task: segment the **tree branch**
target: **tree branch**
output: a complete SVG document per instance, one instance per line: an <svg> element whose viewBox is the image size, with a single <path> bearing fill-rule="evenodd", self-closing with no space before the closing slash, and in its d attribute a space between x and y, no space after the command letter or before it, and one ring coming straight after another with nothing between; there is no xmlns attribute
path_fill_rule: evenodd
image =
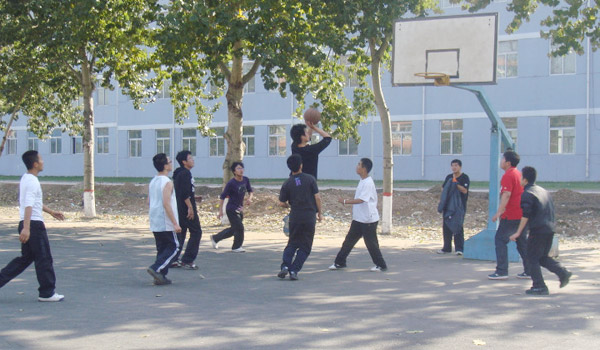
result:
<svg viewBox="0 0 600 350"><path fill-rule="evenodd" d="M262 59L258 58L254 61L252 68L242 77L242 84L244 85L250 80L254 77L260 65Z"/></svg>

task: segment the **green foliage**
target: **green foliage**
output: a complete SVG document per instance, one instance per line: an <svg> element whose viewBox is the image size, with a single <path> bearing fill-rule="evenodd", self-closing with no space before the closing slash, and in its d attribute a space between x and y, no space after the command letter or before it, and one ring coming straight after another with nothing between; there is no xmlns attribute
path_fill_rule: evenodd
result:
<svg viewBox="0 0 600 350"><path fill-rule="evenodd" d="M552 14L541 21L541 25L547 27L548 31L542 31L542 37L550 39L557 47L551 54L555 56L561 56L573 51L579 54L584 54L584 41L589 37L591 46L594 51L600 47L600 1L572 0L561 1L557 0L513 0L507 4L507 10L515 13L506 29L506 33L512 33L519 29L524 21L530 21L530 16L537 10L540 5L552 8ZM465 0L466 6L471 12L479 10L488 6L491 0Z"/></svg>

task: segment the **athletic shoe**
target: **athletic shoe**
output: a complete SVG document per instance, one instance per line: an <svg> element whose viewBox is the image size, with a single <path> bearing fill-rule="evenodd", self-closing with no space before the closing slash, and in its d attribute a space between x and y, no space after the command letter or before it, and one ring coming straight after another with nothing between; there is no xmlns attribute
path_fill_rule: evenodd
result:
<svg viewBox="0 0 600 350"><path fill-rule="evenodd" d="M566 286L569 282L573 272L567 271L566 275L562 278L560 278L560 288L562 288Z"/></svg>
<svg viewBox="0 0 600 350"><path fill-rule="evenodd" d="M61 295L57 293L55 293L50 297L45 298L43 297L38 297L38 301L43 302L59 302L64 300L64 295Z"/></svg>
<svg viewBox="0 0 600 350"><path fill-rule="evenodd" d="M278 278L283 279L285 278L288 273L288 269L287 266L283 266L281 269L281 270L277 275Z"/></svg>
<svg viewBox="0 0 600 350"><path fill-rule="evenodd" d="M236 249L232 249L232 252L237 253L241 253L245 252L245 249L242 247L240 247Z"/></svg>
<svg viewBox="0 0 600 350"><path fill-rule="evenodd" d="M379 266L375 266L370 269L371 272L380 272L388 270L386 269L388 268L383 268Z"/></svg>
<svg viewBox="0 0 600 350"><path fill-rule="evenodd" d="M328 267L330 268L327 269L332 270L337 270L341 269L346 268L346 265L342 265L335 263Z"/></svg>
<svg viewBox="0 0 600 350"><path fill-rule="evenodd" d="M157 285L164 285L169 284L172 282L163 275L162 274L155 271L151 268L149 268L151 267L147 268L147 272L154 278L154 284Z"/></svg>
<svg viewBox="0 0 600 350"><path fill-rule="evenodd" d="M525 291L526 294L529 295L549 295L549 291L548 288L533 288L533 287L530 289Z"/></svg>
<svg viewBox="0 0 600 350"><path fill-rule="evenodd" d="M508 275L501 275L497 273L493 273L493 274L488 275L488 279L493 280L504 280L508 279Z"/></svg>
<svg viewBox="0 0 600 350"><path fill-rule="evenodd" d="M211 235L210 238L212 246L214 249L218 249L218 244L214 239L214 235Z"/></svg>
<svg viewBox="0 0 600 350"><path fill-rule="evenodd" d="M292 281L298 280L297 272L293 271L291 271L289 272L290 276L289 276Z"/></svg>
<svg viewBox="0 0 600 350"><path fill-rule="evenodd" d="M522 273L520 273L515 276L519 279L531 279L531 276L528 274L524 272Z"/></svg>
<svg viewBox="0 0 600 350"><path fill-rule="evenodd" d="M458 256L463 256L463 252L461 251L457 251L454 253Z"/></svg>
<svg viewBox="0 0 600 350"><path fill-rule="evenodd" d="M452 252L445 251L441 249L439 250L437 250L436 253L439 254L449 254Z"/></svg>
<svg viewBox="0 0 600 350"><path fill-rule="evenodd" d="M199 268L198 266L193 263L182 263L182 265L183 269L190 270L198 270Z"/></svg>
<svg viewBox="0 0 600 350"><path fill-rule="evenodd" d="M170 267L171 268L181 268L183 265L181 261L182 260L178 260L171 262Z"/></svg>

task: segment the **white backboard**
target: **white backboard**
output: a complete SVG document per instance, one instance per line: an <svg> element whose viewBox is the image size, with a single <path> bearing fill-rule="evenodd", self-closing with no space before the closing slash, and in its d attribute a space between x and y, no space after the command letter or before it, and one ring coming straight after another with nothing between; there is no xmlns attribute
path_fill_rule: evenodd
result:
<svg viewBox="0 0 600 350"><path fill-rule="evenodd" d="M496 80L496 73L498 22L498 13L485 13L454 16L428 17L401 20L395 21L394 32L392 73L392 82L393 86L412 85L433 85L433 80L415 76L415 73L443 73L449 75L451 84L494 84Z"/></svg>

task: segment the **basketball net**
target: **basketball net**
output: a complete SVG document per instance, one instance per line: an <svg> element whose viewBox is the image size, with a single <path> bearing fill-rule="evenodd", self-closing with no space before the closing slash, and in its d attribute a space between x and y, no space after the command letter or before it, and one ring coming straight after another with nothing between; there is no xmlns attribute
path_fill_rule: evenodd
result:
<svg viewBox="0 0 600 350"><path fill-rule="evenodd" d="M422 77L426 79L434 79L434 86L446 86L450 85L450 76L444 73L428 72L423 72L421 73L416 73L413 75L420 77Z"/></svg>

